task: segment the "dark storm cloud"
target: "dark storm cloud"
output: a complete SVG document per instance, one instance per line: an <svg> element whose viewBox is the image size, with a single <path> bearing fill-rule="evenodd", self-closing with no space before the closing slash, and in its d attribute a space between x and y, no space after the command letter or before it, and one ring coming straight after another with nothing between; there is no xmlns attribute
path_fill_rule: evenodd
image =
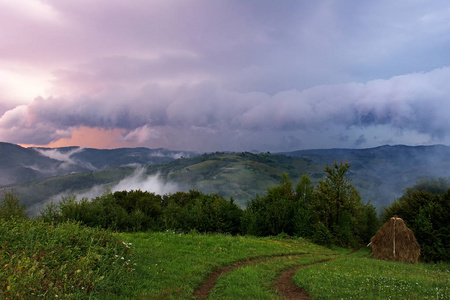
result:
<svg viewBox="0 0 450 300"><path fill-rule="evenodd" d="M371 146L387 142L417 144L449 141L449 94L450 5L445 1L422 2L418 1L282 1L140 1L132 4L108 0L82 1L30 0L19 4L0 0L2 25L0 29L0 98L0 138L5 141L29 144L45 144L63 139L69 142L74 133L89 128L104 134L114 131L119 137L117 144L128 146L143 146L201 150L241 149L282 150L303 147ZM30 99L25 91L37 91Z"/></svg>
<svg viewBox="0 0 450 300"><path fill-rule="evenodd" d="M142 88L132 92L128 91L113 90L91 97L70 99L56 98L38 98L30 105L11 112L3 118L1 125L5 131L7 127L27 129L22 139L29 139L34 129L43 130L48 136L43 142L47 142L58 134L58 130L79 126L106 128L122 128L130 134L138 129L144 134L143 128L159 128L160 134L186 134L194 145L199 139L194 135L199 134L208 137L221 134L225 138L239 132L245 136L270 132L279 132L280 143L300 147L299 138L291 132L303 132L303 136L332 134L335 128L341 128L350 135L360 129L368 129L383 125L398 132L410 131L426 135L437 140L449 138L447 134L450 124L446 113L450 108L449 98L450 88L446 83L450 80L450 68L444 68L427 73L418 73L395 77L388 80L378 80L360 84L353 83L336 85L319 86L301 91L293 90L278 93L272 96L264 93L248 93L230 92L211 82L188 86L182 86L175 89L155 86ZM369 138L359 133L354 139L356 147L364 144ZM64 130L59 133L63 137L68 134ZM20 131L16 137L20 139Z"/></svg>

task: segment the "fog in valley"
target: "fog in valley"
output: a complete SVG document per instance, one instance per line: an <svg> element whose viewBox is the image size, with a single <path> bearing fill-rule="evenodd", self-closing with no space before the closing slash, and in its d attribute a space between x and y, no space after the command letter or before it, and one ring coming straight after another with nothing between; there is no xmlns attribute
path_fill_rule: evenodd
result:
<svg viewBox="0 0 450 300"><path fill-rule="evenodd" d="M37 215L44 206L51 202L57 204L66 197L75 196L78 201L84 198L91 199L101 196L109 191L113 193L117 191L124 191L141 190L161 195L173 193L177 192L179 190L178 185L172 182L168 182L162 179L159 174L147 175L145 167L137 167L133 174L121 180L117 184L111 185L97 185L86 191L78 192L73 192L67 191L53 196L42 203L38 203L30 206L27 210L30 215Z"/></svg>

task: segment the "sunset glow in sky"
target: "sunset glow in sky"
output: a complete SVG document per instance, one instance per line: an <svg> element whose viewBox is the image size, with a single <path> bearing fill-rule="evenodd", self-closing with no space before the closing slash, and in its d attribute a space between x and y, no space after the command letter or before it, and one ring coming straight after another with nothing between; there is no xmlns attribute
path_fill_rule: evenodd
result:
<svg viewBox="0 0 450 300"><path fill-rule="evenodd" d="M201 151L287 151L312 148L365 148L388 144L450 144L450 1L389 0L371 1L331 1L149 0L0 0L0 141L26 145L66 146L71 145L100 148L141 147Z"/></svg>

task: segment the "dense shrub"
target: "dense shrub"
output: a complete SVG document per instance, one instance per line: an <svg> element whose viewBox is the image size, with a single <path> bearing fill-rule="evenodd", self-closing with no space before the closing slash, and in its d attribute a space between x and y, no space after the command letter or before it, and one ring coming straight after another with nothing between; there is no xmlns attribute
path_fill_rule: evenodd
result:
<svg viewBox="0 0 450 300"><path fill-rule="evenodd" d="M332 245L333 241L333 237L326 226L321 222L318 222L314 228L314 232L312 238L313 242L317 244L329 247Z"/></svg>
<svg viewBox="0 0 450 300"><path fill-rule="evenodd" d="M120 240L111 232L83 226L78 223L66 222L55 225L40 221L17 218L0 219L0 299L11 299L60 298L77 299L88 298L96 294L106 295L110 293L116 295L122 295L129 291L128 281L131 277L133 264L130 249L130 245Z"/></svg>
<svg viewBox="0 0 450 300"><path fill-rule="evenodd" d="M238 205L234 203L233 199L227 200L215 194L212 195L199 193L198 191L191 191L188 193L179 192L165 197L165 206L163 214L163 218L164 228L171 229L187 232L191 230L195 230L201 232L215 232L236 234L240 232L242 210Z"/></svg>
<svg viewBox="0 0 450 300"><path fill-rule="evenodd" d="M319 183L314 190L314 196L312 205L312 209L318 220L324 224L332 235L336 244L343 246L356 246L356 244L367 242L367 229L370 228L366 223L367 220L366 215L367 213L358 192L351 183L351 179L346 176L350 165L346 162L325 167L326 177L319 180ZM368 203L366 207L371 207Z"/></svg>
<svg viewBox="0 0 450 300"><path fill-rule="evenodd" d="M48 222L60 222L68 220L74 220L91 227L99 227L119 231L137 231L156 230L160 229L160 219L162 214L161 201L161 196L152 193L139 191L127 191L112 193L108 191L101 196L89 200L85 197L78 202L75 196L69 196L64 198L57 205L50 203L41 210L41 219Z"/></svg>
<svg viewBox="0 0 450 300"><path fill-rule="evenodd" d="M273 235L277 235L281 233L292 235L294 234L294 217L295 197L291 182L287 174L283 173L280 180L280 184L274 187L268 189L266 194L263 198L258 196L247 203L246 213L243 220L243 229L244 233L261 236Z"/></svg>
<svg viewBox="0 0 450 300"><path fill-rule="evenodd" d="M26 212L25 211L25 206L21 204L20 205L20 200L12 191L4 194L4 198L3 199L0 203L0 219L21 218L26 218L28 217Z"/></svg>
<svg viewBox="0 0 450 300"><path fill-rule="evenodd" d="M138 190L129 192L125 191L112 193L108 192L91 200L82 199L78 202L74 196L64 198L58 205L50 203L41 211L41 219L48 222L60 222L68 220L78 221L85 225L93 227L100 227L117 231L139 231L172 229L187 232L191 230L196 230L200 232L215 232L236 234L240 233L242 210L232 199L227 200L217 195L204 194L197 191L183 192L162 196Z"/></svg>

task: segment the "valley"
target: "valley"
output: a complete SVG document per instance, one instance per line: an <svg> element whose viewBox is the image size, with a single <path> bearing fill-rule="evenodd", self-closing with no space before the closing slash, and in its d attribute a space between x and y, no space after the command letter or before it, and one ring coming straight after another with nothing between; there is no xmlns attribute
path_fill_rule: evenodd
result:
<svg viewBox="0 0 450 300"><path fill-rule="evenodd" d="M59 201L63 195L73 194L90 197L99 196L109 188L113 189L129 185L134 189L142 189L146 187L161 194L179 191L199 190L204 193L213 193L226 198L232 198L243 208L252 197L264 194L268 188L278 184L282 173L287 173L295 185L303 174L308 174L315 185L323 175L324 165L347 160L351 164L348 174L361 196L364 203L370 200L379 209L389 204L407 188L423 177L433 178L450 176L450 147L437 145L433 146L384 146L367 149L331 149L305 150L282 153L218 152L201 154L185 151L173 151L162 149L148 149L144 148L111 150L68 148L48 149L47 156L28 148L2 143L0 148L2 155L0 174L12 173L1 181L3 191L14 190L31 211L37 211L41 204L51 200ZM14 183L5 184L14 176ZM48 171L39 173L38 167ZM23 166L34 165L34 170Z"/></svg>

